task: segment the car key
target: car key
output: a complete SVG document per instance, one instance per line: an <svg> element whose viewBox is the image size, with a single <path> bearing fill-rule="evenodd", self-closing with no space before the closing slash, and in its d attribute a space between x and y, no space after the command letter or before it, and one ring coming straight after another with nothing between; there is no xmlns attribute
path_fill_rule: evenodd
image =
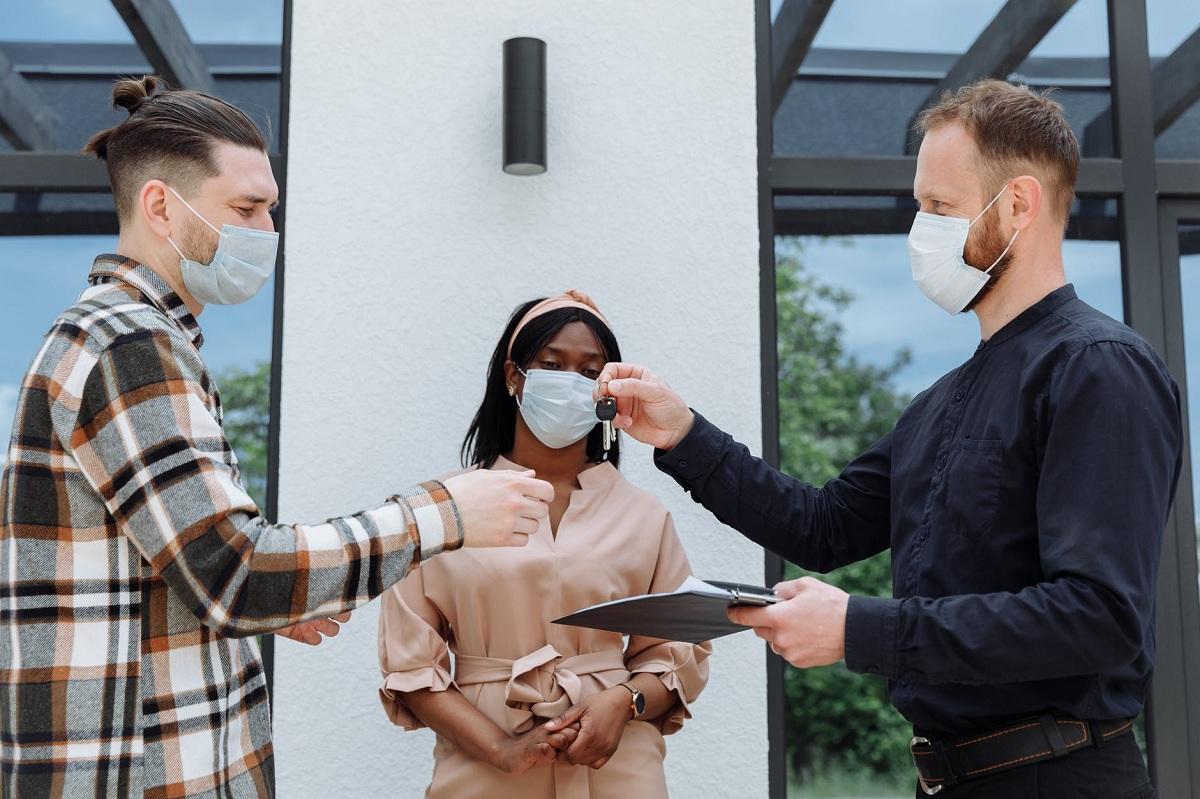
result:
<svg viewBox="0 0 1200 799"><path fill-rule="evenodd" d="M612 423L616 416L617 410L615 399L611 397L604 397L596 403L596 414L602 425L602 444L605 451L609 451L616 438L616 432Z"/></svg>

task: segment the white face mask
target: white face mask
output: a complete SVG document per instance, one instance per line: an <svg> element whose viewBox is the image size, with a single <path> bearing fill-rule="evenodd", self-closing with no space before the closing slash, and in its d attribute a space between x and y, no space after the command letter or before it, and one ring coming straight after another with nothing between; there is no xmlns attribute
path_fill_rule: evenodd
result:
<svg viewBox="0 0 1200 799"><path fill-rule="evenodd" d="M1007 189L1007 184L974 220L958 217L950 217L922 212L917 213L908 237L908 246L913 280L925 296L951 314L958 314L977 296L989 279L989 273L1008 253L1020 232L1016 230L1005 249L992 265L981 271L965 263L963 255L970 228L991 208Z"/></svg>
<svg viewBox="0 0 1200 799"><path fill-rule="evenodd" d="M182 281L190 294L201 304L233 305L245 302L257 294L273 271L276 259L278 240L278 233L225 224L219 231L171 187L172 192L195 215L219 235L219 243L209 264L203 264L186 258L176 243L168 236L168 241L180 256Z"/></svg>
<svg viewBox="0 0 1200 799"><path fill-rule="evenodd" d="M574 372L534 369L527 373L521 372L526 378L521 398L517 398L518 407L530 431L546 446L553 449L565 448L587 436L598 422L592 396L594 381Z"/></svg>

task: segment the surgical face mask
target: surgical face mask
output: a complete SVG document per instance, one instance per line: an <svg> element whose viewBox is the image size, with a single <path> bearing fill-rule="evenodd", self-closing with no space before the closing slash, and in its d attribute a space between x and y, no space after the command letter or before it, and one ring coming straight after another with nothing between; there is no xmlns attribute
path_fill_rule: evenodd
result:
<svg viewBox="0 0 1200 799"><path fill-rule="evenodd" d="M525 377L524 389L517 401L521 414L530 430L540 442L552 449L562 449L586 437L598 422L592 394L595 382L575 372L535 369L527 373L521 372Z"/></svg>
<svg viewBox="0 0 1200 799"><path fill-rule="evenodd" d="M188 292L201 304L233 305L247 301L259 291L273 272L276 259L278 240L278 233L225 224L219 230L193 208L178 192L171 188L172 193L207 226L219 234L219 243L209 264L204 264L186 258L177 244L168 236L168 241L180 256L182 280Z"/></svg>
<svg viewBox="0 0 1200 799"><path fill-rule="evenodd" d="M974 220L958 217L949 217L921 212L917 213L908 237L908 247L913 280L925 296L951 314L958 314L977 296L989 279L989 274L1007 255L1020 231L1015 232L1001 255L985 270L980 270L965 263L963 255L970 228L997 202L1007 189L1007 184Z"/></svg>

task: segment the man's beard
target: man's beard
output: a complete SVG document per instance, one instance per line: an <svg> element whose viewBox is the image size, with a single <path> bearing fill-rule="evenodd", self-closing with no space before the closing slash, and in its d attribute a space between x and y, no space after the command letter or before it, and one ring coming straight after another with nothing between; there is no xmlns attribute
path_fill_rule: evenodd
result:
<svg viewBox="0 0 1200 799"><path fill-rule="evenodd" d="M193 220L187 223L179 242L180 249L188 260L194 261L200 264L207 265L212 262L220 239L204 223L197 220Z"/></svg>
<svg viewBox="0 0 1200 799"><path fill-rule="evenodd" d="M989 279L974 298L963 309L964 313L972 310L994 289L1010 266L1013 255L1011 251L1005 252L1011 241L1003 238L999 229L998 215L991 215L985 220L981 220L982 229L977 237L973 240L969 237L964 250L964 260L966 264L982 271L995 264L988 274Z"/></svg>

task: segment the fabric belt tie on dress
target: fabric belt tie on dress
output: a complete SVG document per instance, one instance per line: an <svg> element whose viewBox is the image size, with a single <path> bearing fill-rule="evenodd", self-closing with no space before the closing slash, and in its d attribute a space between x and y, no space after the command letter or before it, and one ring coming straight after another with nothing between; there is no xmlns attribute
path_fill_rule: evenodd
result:
<svg viewBox="0 0 1200 799"><path fill-rule="evenodd" d="M501 682L505 683L505 700L511 729L518 735L531 730L538 719L552 719L565 712L582 698L582 676L594 675L608 688L630 678L623 650L606 650L564 658L553 646L547 645L517 660L460 655L456 657L455 680L459 686ZM589 767L555 763L553 767L557 799L589 799Z"/></svg>

